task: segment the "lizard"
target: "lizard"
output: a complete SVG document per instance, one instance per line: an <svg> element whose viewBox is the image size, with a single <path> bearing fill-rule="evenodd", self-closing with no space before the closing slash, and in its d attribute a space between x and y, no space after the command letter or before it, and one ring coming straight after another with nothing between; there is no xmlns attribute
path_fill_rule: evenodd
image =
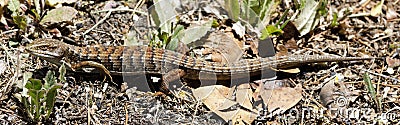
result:
<svg viewBox="0 0 400 125"><path fill-rule="evenodd" d="M256 75L260 75L261 70L271 69L275 70L289 68L303 64L323 62L349 61L362 60L366 60L377 59L374 57L347 57L319 55L298 55L278 56L250 59L243 59L232 63L226 64L201 60L173 51L159 48L144 46L106 46L98 45L83 47L76 46L54 39L36 39L25 47L25 50L29 53L35 56L55 64L59 66L65 64L66 68L73 71L86 67L96 68L110 77L112 82L112 75L120 75L124 73L129 74L136 74L143 73L168 75L169 72L173 72L174 76L185 79L202 80L228 80L234 77L246 77ZM199 77L199 72L212 73L216 75L216 77ZM168 91L166 85L164 85L163 91ZM168 82L172 80L165 80Z"/></svg>

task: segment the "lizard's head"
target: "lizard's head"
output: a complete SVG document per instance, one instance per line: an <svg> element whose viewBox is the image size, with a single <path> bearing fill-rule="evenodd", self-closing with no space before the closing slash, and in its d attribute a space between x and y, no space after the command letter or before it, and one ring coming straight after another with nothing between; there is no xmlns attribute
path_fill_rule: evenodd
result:
<svg viewBox="0 0 400 125"><path fill-rule="evenodd" d="M27 52L33 55L48 61L54 63L58 65L60 65L61 61L63 58L67 48L68 48L69 45L57 40L51 39L36 39L31 43L26 46L25 49Z"/></svg>

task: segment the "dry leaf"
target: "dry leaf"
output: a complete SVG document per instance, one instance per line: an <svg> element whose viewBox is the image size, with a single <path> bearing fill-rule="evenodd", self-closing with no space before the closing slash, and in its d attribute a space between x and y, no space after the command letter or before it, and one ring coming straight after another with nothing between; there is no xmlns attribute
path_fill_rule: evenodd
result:
<svg viewBox="0 0 400 125"><path fill-rule="evenodd" d="M299 73L300 71L300 69L298 68L294 68L292 69L282 69L278 70L280 71L288 73Z"/></svg>
<svg viewBox="0 0 400 125"><path fill-rule="evenodd" d="M211 56L211 60L214 62L221 62L226 63L227 62L223 55L219 53L213 52Z"/></svg>
<svg viewBox="0 0 400 125"><path fill-rule="evenodd" d="M71 7L61 7L52 10L48 12L48 14L44 16L40 23L40 24L51 23L59 23L65 21L72 21L72 20L76 15L78 12L77 10Z"/></svg>
<svg viewBox="0 0 400 125"><path fill-rule="evenodd" d="M62 35L60 31L56 28L52 29L48 31L53 35L57 37L62 37Z"/></svg>
<svg viewBox="0 0 400 125"><path fill-rule="evenodd" d="M279 113L284 112L292 107L298 103L302 98L302 89L301 85L299 85L294 88L287 87L283 87L272 89L262 89L260 93L260 95L263 100L264 104L266 104L268 107L268 111L273 111Z"/></svg>
<svg viewBox="0 0 400 125"><path fill-rule="evenodd" d="M220 13L220 10L218 10L219 6L214 4L207 4L206 7L201 8L207 13L211 13L215 15L218 19L222 19L223 18Z"/></svg>
<svg viewBox="0 0 400 125"><path fill-rule="evenodd" d="M235 38L232 32L225 33L223 32L212 32L206 37L204 37L197 41L193 43L195 45L188 45L191 46L203 46L206 48L211 48L211 51L216 53L220 53L222 56L222 58L220 58L224 64L229 64L235 62L236 62L241 58L243 54L242 47L239 43L241 42Z"/></svg>
<svg viewBox="0 0 400 125"><path fill-rule="evenodd" d="M253 104L251 102L253 94L253 92L250 85L248 84L242 84L237 87L236 96L237 94L236 98L236 102L238 102L240 106L241 106L249 110L253 110L251 111L256 112L258 111L255 109L253 109Z"/></svg>
<svg viewBox="0 0 400 125"><path fill-rule="evenodd" d="M388 9L386 13L386 19L389 20L396 19L398 15L398 13L392 8L394 7L388 6Z"/></svg>
<svg viewBox="0 0 400 125"><path fill-rule="evenodd" d="M388 57L386 59L386 64L387 62L388 66L394 68L394 67L398 67L400 64L400 59L392 59Z"/></svg>
<svg viewBox="0 0 400 125"><path fill-rule="evenodd" d="M275 56L279 56L277 57L282 56L287 56L288 54L288 50L284 45L280 44L277 46L278 52L278 54L277 52Z"/></svg>
<svg viewBox="0 0 400 125"><path fill-rule="evenodd" d="M272 89L282 87L287 87L289 86L286 80L282 80L268 79L263 79L254 81L256 83L260 85L264 85L264 87L262 88L268 89Z"/></svg>
<svg viewBox="0 0 400 125"><path fill-rule="evenodd" d="M319 95L322 103L325 107L329 106L327 105L334 101L333 97L335 89L336 89L336 87L334 83L334 80L332 80L326 84L322 87Z"/></svg>
<svg viewBox="0 0 400 125"><path fill-rule="evenodd" d="M249 87L247 86L240 86L241 90L239 88L239 93L244 94L242 93L247 94L244 96L239 98L240 102L240 103L233 101L236 99L231 99L233 94L234 90L233 88L229 88L221 85L211 85L213 86L208 86L200 87L196 89L193 90L193 94L196 98L202 102L212 111L226 121L232 120L233 122L234 123L239 122L244 122L248 124L250 124L253 122L257 115L255 112L250 112L246 110L240 108L240 106L243 106L250 107L251 103L249 97L253 93L246 93L249 91L245 89Z"/></svg>
<svg viewBox="0 0 400 125"><path fill-rule="evenodd" d="M383 0L379 3L377 4L379 5L377 5L371 9L371 16L380 16L378 15L382 13L382 8L384 1L385 0Z"/></svg>
<svg viewBox="0 0 400 125"><path fill-rule="evenodd" d="M245 34L245 30L246 30L244 26L242 26L240 22L237 22L233 24L232 28L235 32L237 34L241 37L239 38L243 38Z"/></svg>
<svg viewBox="0 0 400 125"><path fill-rule="evenodd" d="M288 49L298 49L298 46L294 38L293 38L289 40L285 43L285 47Z"/></svg>
<svg viewBox="0 0 400 125"><path fill-rule="evenodd" d="M232 92L230 88L220 85L215 85L211 86L203 87L206 89L211 90L210 94L202 99L203 102L211 109L218 112L220 110L224 110L228 109L233 106L237 104L238 103L234 101L227 96L232 95L233 91ZM202 89L198 89L200 90L196 92L203 92L208 93L208 91L202 91ZM195 91L194 94L195 96ZM202 86L201 88L203 88Z"/></svg>
<svg viewBox="0 0 400 125"><path fill-rule="evenodd" d="M295 39L295 40L299 38L300 37L300 33L299 31L293 23L292 21L289 21L286 26L282 29L284 31L283 35L279 36L285 41L292 40L290 39Z"/></svg>

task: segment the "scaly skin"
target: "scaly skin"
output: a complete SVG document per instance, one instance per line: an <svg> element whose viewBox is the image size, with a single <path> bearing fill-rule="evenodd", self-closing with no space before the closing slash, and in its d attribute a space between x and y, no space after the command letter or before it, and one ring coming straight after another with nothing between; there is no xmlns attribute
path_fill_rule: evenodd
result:
<svg viewBox="0 0 400 125"><path fill-rule="evenodd" d="M147 73L160 74L165 74L174 69L180 69L186 73L181 73L181 78L199 80L228 80L234 78L238 78L247 77L255 75L260 75L261 70L287 68L309 63L342 61L365 60L376 59L372 57L345 57L331 56L307 55L303 56L299 55L295 55L280 57L272 57L252 59L247 59L228 64L224 64L216 62L212 62L200 60L173 51L150 47L144 46L95 46L81 47L70 45L60 41L52 39L37 39L25 47L26 51L33 55L58 65L66 64L67 69L75 71L80 68L89 67L94 67L99 69L109 75L119 75L124 73L129 74ZM216 75L216 77L199 77L199 72L206 73L211 73Z"/></svg>

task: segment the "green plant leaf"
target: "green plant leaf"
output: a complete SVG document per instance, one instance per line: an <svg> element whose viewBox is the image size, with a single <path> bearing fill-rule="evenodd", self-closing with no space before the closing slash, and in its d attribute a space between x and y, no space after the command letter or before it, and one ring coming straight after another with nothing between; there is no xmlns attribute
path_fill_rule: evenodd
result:
<svg viewBox="0 0 400 125"><path fill-rule="evenodd" d="M34 119L34 117L32 113L34 112L32 112L33 110L30 103L29 102L27 97L22 97L22 103L23 103L28 114L28 117L32 119Z"/></svg>
<svg viewBox="0 0 400 125"><path fill-rule="evenodd" d="M371 97L375 99L376 97L376 93L375 89L372 84L371 80L368 73L364 73L363 77L364 81L364 82L366 85L367 89L371 96Z"/></svg>
<svg viewBox="0 0 400 125"><path fill-rule="evenodd" d="M34 90L41 90L42 86L41 80L37 79L30 78L28 81L28 82L25 86L26 88Z"/></svg>
<svg viewBox="0 0 400 125"><path fill-rule="evenodd" d="M179 40L176 36L175 38L170 37L169 39L170 39L167 44L166 47L166 49L170 50L174 50L178 47L179 41Z"/></svg>
<svg viewBox="0 0 400 125"><path fill-rule="evenodd" d="M271 9L274 9L272 5L274 4L274 1L272 0L260 0L263 2L261 2L262 4L258 6L260 6L259 10L260 9L259 13L258 13L260 18L264 20L264 16L265 18L267 13L268 14L273 10ZM269 18L268 16L266 17Z"/></svg>
<svg viewBox="0 0 400 125"><path fill-rule="evenodd" d="M162 32L159 36L159 37L161 41L161 45L160 42L158 46L160 47L166 45L168 42L169 44L170 38L170 33L166 32Z"/></svg>
<svg viewBox="0 0 400 125"><path fill-rule="evenodd" d="M255 26L260 25L260 13L257 11L260 11L261 8L259 6L255 7L250 7L250 5L248 5L248 4L244 2L244 4L243 2L241 7L240 5L242 12L240 15L241 20L243 20L250 24L253 27L257 27ZM258 12L255 12L256 11Z"/></svg>
<svg viewBox="0 0 400 125"><path fill-rule="evenodd" d="M262 31L267 25L270 21L270 17L271 13L275 11L280 1L278 0L245 0L245 1L240 4L242 4L241 7L242 12L240 15L240 17L241 19L246 21L254 27L258 27L258 31Z"/></svg>
<svg viewBox="0 0 400 125"><path fill-rule="evenodd" d="M309 0L300 0L300 4L299 9L304 9L306 5L306 2Z"/></svg>
<svg viewBox="0 0 400 125"><path fill-rule="evenodd" d="M374 101L378 107L379 111L381 107L381 100L377 98L377 94L373 85L370 78L368 73L364 73L363 77L364 81L365 84L370 96Z"/></svg>
<svg viewBox="0 0 400 125"><path fill-rule="evenodd" d="M322 16L326 15L328 11L327 6L327 2L329 1L325 0L320 0L319 4L318 13L321 17Z"/></svg>
<svg viewBox="0 0 400 125"><path fill-rule="evenodd" d="M42 86L42 85L41 81L37 79L33 79L31 78L25 86L28 90L28 95L30 96L31 102L30 107L29 105L30 112L33 116L33 119L37 121L39 120L40 114L40 109L41 105L40 104L40 100L43 96L43 90L41 90Z"/></svg>
<svg viewBox="0 0 400 125"><path fill-rule="evenodd" d="M25 30L27 26L27 18L26 20L25 16L20 16L16 15L18 16L13 16L13 22L18 25L18 26L21 30Z"/></svg>
<svg viewBox="0 0 400 125"><path fill-rule="evenodd" d="M33 89L33 83L30 81L28 81L25 85L24 87L28 89ZM29 80L31 79L33 78L29 78Z"/></svg>
<svg viewBox="0 0 400 125"><path fill-rule="evenodd" d="M57 85L52 86L47 92L46 99L45 101L46 103L45 109L46 111L46 119L48 119L53 109L57 94L57 89L61 88L61 86Z"/></svg>
<svg viewBox="0 0 400 125"><path fill-rule="evenodd" d="M206 22L197 26L188 27L185 31L180 33L180 39L184 44L188 44L200 39L205 35L207 34L207 33L211 28L213 21L214 20L210 20Z"/></svg>
<svg viewBox="0 0 400 125"><path fill-rule="evenodd" d="M260 14L261 8L262 10L262 4L260 4L266 2L266 0L246 0L244 1L251 9L252 7L252 9L256 14Z"/></svg>
<svg viewBox="0 0 400 125"><path fill-rule="evenodd" d="M212 27L215 28L220 26L220 24L218 22L218 20L214 19L213 18Z"/></svg>
<svg viewBox="0 0 400 125"><path fill-rule="evenodd" d="M174 50L178 47L179 43L179 39L177 38L171 38L171 39L166 46L166 49L170 50Z"/></svg>
<svg viewBox="0 0 400 125"><path fill-rule="evenodd" d="M35 90L31 89L28 93L28 94L31 98L31 103L35 103L38 99L39 101L38 96L38 90Z"/></svg>
<svg viewBox="0 0 400 125"><path fill-rule="evenodd" d="M36 104L35 102L36 107L34 108L36 109L35 114L35 120L36 118L38 122L39 121L42 119L40 119L42 114L43 114L43 110L44 106L43 108L44 105L42 105L44 97L45 90L40 90L39 92L38 90L37 98L38 99Z"/></svg>
<svg viewBox="0 0 400 125"><path fill-rule="evenodd" d="M161 41L160 37L161 33L160 34L160 29L152 31L151 35L152 35L151 39L149 43L149 46L156 47L157 47L157 44Z"/></svg>
<svg viewBox="0 0 400 125"><path fill-rule="evenodd" d="M333 19L331 25L331 27L335 27L339 25L338 20L337 22L338 16L338 15L335 11L333 14Z"/></svg>
<svg viewBox="0 0 400 125"><path fill-rule="evenodd" d="M281 35L283 32L281 29L276 27L277 26L272 25L268 25L262 32L260 39L263 40L267 38L272 35Z"/></svg>
<svg viewBox="0 0 400 125"><path fill-rule="evenodd" d="M39 120L40 116L40 107L41 109L40 100L42 98L40 98L43 92L44 91L39 90L35 90L31 89L30 91L29 89L28 95L30 96L31 100L31 104L30 104L31 106L30 113L33 114L34 120L37 121Z"/></svg>
<svg viewBox="0 0 400 125"><path fill-rule="evenodd" d="M64 62L59 69L59 75L58 80L59 78L60 82L66 82L65 78L66 70Z"/></svg>
<svg viewBox="0 0 400 125"><path fill-rule="evenodd" d="M184 26L180 25L175 25L177 26L173 29L172 36L173 37L179 37L177 36L181 33L180 32L184 30Z"/></svg>
<svg viewBox="0 0 400 125"><path fill-rule="evenodd" d="M56 83L56 79L54 75L55 75L54 71L48 71L45 77L44 82L45 80L44 88L47 90L48 89Z"/></svg>
<svg viewBox="0 0 400 125"><path fill-rule="evenodd" d="M38 92L39 102L42 102L44 99L46 90L39 90ZM41 104L40 106L42 106Z"/></svg>
<svg viewBox="0 0 400 125"><path fill-rule="evenodd" d="M151 7L149 8L149 12L155 24L160 27L162 32L170 32L171 28L171 26L175 21L176 23L175 18L178 14L175 9L176 8L179 6L173 2L175 1L167 0L155 0L154 2L155 4Z"/></svg>
<svg viewBox="0 0 400 125"><path fill-rule="evenodd" d="M294 23L302 36L313 30L319 23L319 19L321 16L319 12L318 11L322 9L320 8L325 8L326 6L325 4L325 7L323 6L324 0L321 0L317 2L313 0L306 0L303 8L298 16L295 20Z"/></svg>
<svg viewBox="0 0 400 125"><path fill-rule="evenodd" d="M40 18L40 16L37 11L38 10L32 9L31 9L31 11L34 15L37 20L41 19Z"/></svg>
<svg viewBox="0 0 400 125"><path fill-rule="evenodd" d="M279 27L279 23L280 25L281 23L286 17L289 11L288 9L286 10L285 10L284 14L283 14L275 25L277 27ZM280 29L284 29L284 28L286 25L290 20L286 20L284 23L283 25L282 23L282 27L281 25Z"/></svg>
<svg viewBox="0 0 400 125"><path fill-rule="evenodd" d="M56 79L54 75L54 71L48 71L45 78L44 77L45 85L42 85L41 80L37 79L34 79L30 78L24 87L29 90L28 91L29 98L26 96L23 97L22 100L26 109L27 109L29 115L32 119L33 120L37 122L42 120L43 118L48 119L50 115L53 110L56 97L57 93L57 89L61 88L61 85L56 85ZM63 64L60 69L60 74L65 74L65 67ZM31 99L28 102L27 99Z"/></svg>
<svg viewBox="0 0 400 125"><path fill-rule="evenodd" d="M237 21L238 21L240 14L240 10L239 1L237 0L225 0L225 9L228 13L228 15L232 20L236 22Z"/></svg>
<svg viewBox="0 0 400 125"><path fill-rule="evenodd" d="M40 24L51 23L59 23L65 21L72 21L72 20L76 15L78 12L77 10L71 7L65 7L67 6L63 7L62 7L54 9L48 12L47 15L44 16L40 23Z"/></svg>

